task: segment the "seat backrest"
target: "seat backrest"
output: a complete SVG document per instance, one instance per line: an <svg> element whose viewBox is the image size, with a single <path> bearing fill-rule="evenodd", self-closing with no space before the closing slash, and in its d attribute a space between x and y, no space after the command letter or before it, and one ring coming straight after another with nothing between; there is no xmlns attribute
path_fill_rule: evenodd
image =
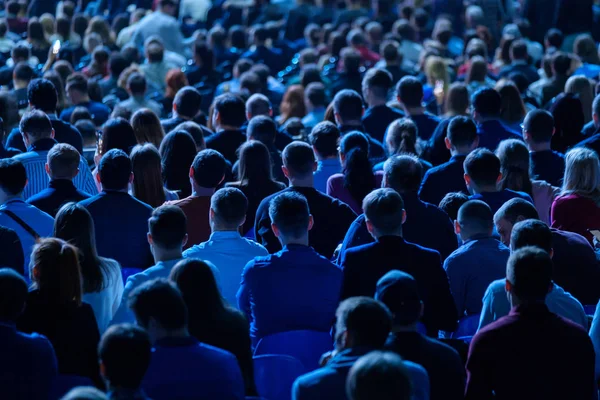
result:
<svg viewBox="0 0 600 400"><path fill-rule="evenodd" d="M295 380L304 373L304 367L300 361L290 356L284 355L262 355L254 357L254 375L258 393L263 398L271 400L290 400L292 387Z"/></svg>
<svg viewBox="0 0 600 400"><path fill-rule="evenodd" d="M456 331L452 334L452 338L458 338L470 336L474 336L477 331L479 324L480 318L480 314L475 314L462 318L459 322L458 327Z"/></svg>
<svg viewBox="0 0 600 400"><path fill-rule="evenodd" d="M255 356L267 354L280 354L292 356L301 362L306 372L311 371L319 367L318 363L322 355L326 352L331 350L333 346L330 334L325 332L307 331L292 331L279 333L267 336L261 339L258 344L255 351Z"/></svg>
<svg viewBox="0 0 600 400"><path fill-rule="evenodd" d="M71 375L61 374L56 377L49 398L52 400L57 400L61 398L66 394L72 389L76 387L85 386L95 386L93 382L90 378L76 375Z"/></svg>

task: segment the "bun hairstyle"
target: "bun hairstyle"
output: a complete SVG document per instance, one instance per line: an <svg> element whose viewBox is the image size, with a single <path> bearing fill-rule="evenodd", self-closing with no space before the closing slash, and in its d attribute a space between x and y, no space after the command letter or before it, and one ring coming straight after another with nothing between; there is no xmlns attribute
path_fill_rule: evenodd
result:
<svg viewBox="0 0 600 400"><path fill-rule="evenodd" d="M343 172L344 174L344 187L348 189L353 198L361 205L363 200L375 187L376 181L369 158L369 142L365 135L359 132L350 132L343 137L340 143L340 152L344 158Z"/></svg>

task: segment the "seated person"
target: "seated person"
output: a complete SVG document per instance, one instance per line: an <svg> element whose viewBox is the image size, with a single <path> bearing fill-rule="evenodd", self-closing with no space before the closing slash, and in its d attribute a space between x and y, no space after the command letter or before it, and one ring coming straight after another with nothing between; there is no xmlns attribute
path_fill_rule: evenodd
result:
<svg viewBox="0 0 600 400"><path fill-rule="evenodd" d="M76 107L83 107L88 109L93 116L93 120L96 126L100 126L106 122L109 119L111 111L106 105L91 100L88 91L88 81L84 74L78 73L73 73L66 81L66 91L69 98L71 100L72 106L62 111L59 118L69 123L72 113Z"/></svg>
<svg viewBox="0 0 600 400"><path fill-rule="evenodd" d="M477 91L472 97L472 114L473 118L478 124L479 146L490 151L495 151L500 142L507 139L515 139L522 140L522 136L517 132L511 130L502 123L500 117L502 101L500 94L495 90L491 88L484 88Z"/></svg>
<svg viewBox="0 0 600 400"><path fill-rule="evenodd" d="M426 111L422 103L424 97L422 84L417 78L410 76L405 76L398 82L396 90L396 96L397 100L401 105L407 117L413 120L417 126L420 139L429 140L435 130L440 122L438 117Z"/></svg>

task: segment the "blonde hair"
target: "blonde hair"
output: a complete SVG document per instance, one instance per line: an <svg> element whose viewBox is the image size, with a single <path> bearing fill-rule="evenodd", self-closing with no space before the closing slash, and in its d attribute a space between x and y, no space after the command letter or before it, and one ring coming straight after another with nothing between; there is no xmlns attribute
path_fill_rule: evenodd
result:
<svg viewBox="0 0 600 400"><path fill-rule="evenodd" d="M55 19L53 15L48 13L45 13L40 16L39 21L42 26L47 40L51 36L55 33Z"/></svg>
<svg viewBox="0 0 600 400"><path fill-rule="evenodd" d="M448 71L446 63L442 57L436 56L431 56L426 59L425 65L425 72L429 85L435 88L436 81L440 80L443 81L443 88L445 93L447 93L449 85L450 80Z"/></svg>
<svg viewBox="0 0 600 400"><path fill-rule="evenodd" d="M574 148L567 153L565 159L565 171L561 196L564 195L574 194L591 199L600 207L600 161L596 153L592 150L585 148Z"/></svg>
<svg viewBox="0 0 600 400"><path fill-rule="evenodd" d="M589 79L582 75L573 76L568 79L565 86L565 92L574 94L578 96L582 104L585 121L586 123L592 121L592 106L594 98L594 89Z"/></svg>

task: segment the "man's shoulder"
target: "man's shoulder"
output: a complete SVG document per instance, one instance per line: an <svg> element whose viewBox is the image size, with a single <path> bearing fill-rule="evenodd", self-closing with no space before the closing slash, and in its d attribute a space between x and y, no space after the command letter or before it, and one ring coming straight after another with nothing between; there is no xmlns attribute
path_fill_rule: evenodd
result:
<svg viewBox="0 0 600 400"><path fill-rule="evenodd" d="M321 391L320 385L321 386L332 380L337 380L341 379L339 372L335 369L329 366L325 366L323 367L298 377L294 383L295 390L304 391Z"/></svg>
<svg viewBox="0 0 600 400"><path fill-rule="evenodd" d="M37 201L38 202L43 201L53 197L57 196L58 194L56 190L52 188L47 188L28 198L26 202L35 206Z"/></svg>

